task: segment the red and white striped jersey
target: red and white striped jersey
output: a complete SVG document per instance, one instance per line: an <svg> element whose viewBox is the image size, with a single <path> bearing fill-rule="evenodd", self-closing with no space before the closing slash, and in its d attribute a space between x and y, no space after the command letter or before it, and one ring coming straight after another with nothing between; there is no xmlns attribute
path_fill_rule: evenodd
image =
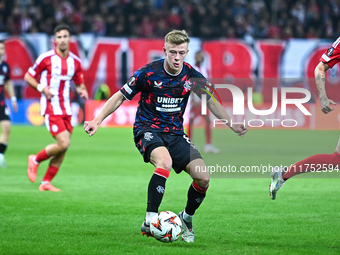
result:
<svg viewBox="0 0 340 255"><path fill-rule="evenodd" d="M340 36L332 45L331 47L327 49L323 55L321 56L320 61L324 62L322 63L327 63L330 68L331 68L340 61Z"/></svg>
<svg viewBox="0 0 340 255"><path fill-rule="evenodd" d="M77 85L84 83L83 72L82 73L81 61L76 55L71 52L70 51L68 56L64 58L58 55L55 50L51 50L40 55L33 66L29 68L28 73L33 77L39 81L40 76L40 84L45 84L50 87L50 92L55 95L49 101L42 92L41 96L40 105L42 115L48 114L53 115L72 115L70 100L70 95L71 79Z"/></svg>

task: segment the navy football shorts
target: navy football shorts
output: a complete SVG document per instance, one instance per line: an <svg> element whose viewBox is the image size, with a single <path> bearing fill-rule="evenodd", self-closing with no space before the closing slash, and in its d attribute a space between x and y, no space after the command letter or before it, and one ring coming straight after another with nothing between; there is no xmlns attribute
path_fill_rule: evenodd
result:
<svg viewBox="0 0 340 255"><path fill-rule="evenodd" d="M4 106L0 106L0 121L6 120L10 120L9 114L9 110L5 104Z"/></svg>
<svg viewBox="0 0 340 255"><path fill-rule="evenodd" d="M186 135L181 135L165 133L153 132L147 132L142 134L135 138L135 142L136 146L142 155L145 162L150 162L150 154L155 148L163 146L167 148L172 159L173 164L172 167L176 173L180 173L183 170L185 170L187 165L193 160L198 158L202 158L200 153Z"/></svg>

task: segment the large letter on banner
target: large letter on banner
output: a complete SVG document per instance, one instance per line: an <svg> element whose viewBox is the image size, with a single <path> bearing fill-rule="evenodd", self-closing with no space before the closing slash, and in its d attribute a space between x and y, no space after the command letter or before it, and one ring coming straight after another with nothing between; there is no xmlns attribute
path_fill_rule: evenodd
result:
<svg viewBox="0 0 340 255"><path fill-rule="evenodd" d="M233 40L229 41L211 41L203 43L203 50L205 51L208 61L211 65L210 69L212 78L221 78L217 81L213 81L213 83L225 83L232 84L238 87L243 91L246 91L247 87L253 87L254 70L256 65L256 57L253 50L248 45L241 41ZM220 94L222 101L232 101L232 96L229 92L227 95L223 94Z"/></svg>

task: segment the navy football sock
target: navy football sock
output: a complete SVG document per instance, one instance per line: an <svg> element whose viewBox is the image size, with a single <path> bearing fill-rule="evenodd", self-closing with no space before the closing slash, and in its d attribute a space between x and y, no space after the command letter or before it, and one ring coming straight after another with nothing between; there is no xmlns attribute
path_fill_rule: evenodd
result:
<svg viewBox="0 0 340 255"><path fill-rule="evenodd" d="M5 153L7 146L7 144L1 143L0 144L0 153L3 154Z"/></svg>
<svg viewBox="0 0 340 255"><path fill-rule="evenodd" d="M166 170L161 168L157 168L154 173L150 180L148 188L148 197L147 208L147 212L157 212L158 214L158 209L162 200L164 194L165 188L165 184L170 172Z"/></svg>
<svg viewBox="0 0 340 255"><path fill-rule="evenodd" d="M186 213L190 215L194 215L195 212L199 207L203 201L206 195L207 188L203 188L199 187L193 180L193 182L188 191L188 197L187 204L185 210Z"/></svg>

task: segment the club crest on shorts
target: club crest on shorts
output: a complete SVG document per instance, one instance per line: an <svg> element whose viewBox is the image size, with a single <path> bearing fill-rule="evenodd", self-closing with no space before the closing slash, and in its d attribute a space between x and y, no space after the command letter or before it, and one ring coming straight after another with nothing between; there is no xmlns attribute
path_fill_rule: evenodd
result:
<svg viewBox="0 0 340 255"><path fill-rule="evenodd" d="M153 136L151 132L148 132L144 133L144 139L148 141L152 140L153 138Z"/></svg>
<svg viewBox="0 0 340 255"><path fill-rule="evenodd" d="M58 130L58 126L54 124L53 126L52 124L52 130L53 132L57 132Z"/></svg>

